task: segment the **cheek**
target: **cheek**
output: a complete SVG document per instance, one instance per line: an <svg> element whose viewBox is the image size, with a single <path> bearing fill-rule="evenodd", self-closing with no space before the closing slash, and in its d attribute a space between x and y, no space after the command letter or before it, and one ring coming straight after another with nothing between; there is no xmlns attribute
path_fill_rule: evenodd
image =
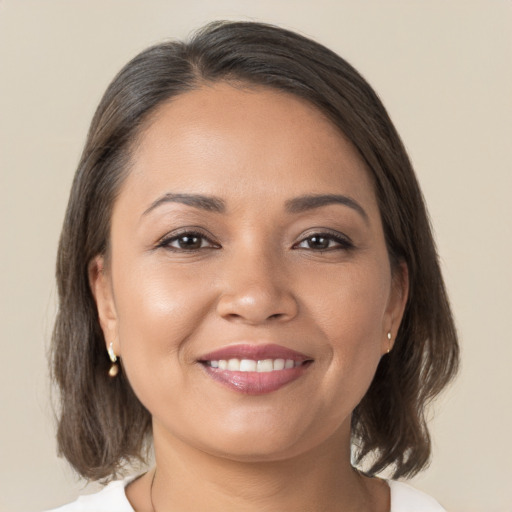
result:
<svg viewBox="0 0 512 512"><path fill-rule="evenodd" d="M114 288L118 318L118 332L121 357L129 379L136 393L140 390L147 397L153 395L143 390L162 389L162 379L170 386L178 384L186 375L179 369L191 363L189 355L189 339L210 309L211 299L209 286L197 286L196 278L183 272L171 272L167 266L153 263L149 265L133 265L129 267L118 266L118 276L114 283ZM144 406L151 407L145 397Z"/></svg>
<svg viewBox="0 0 512 512"><path fill-rule="evenodd" d="M367 261L364 265L355 265L337 269L337 271L315 276L305 284L303 295L308 301L307 307L318 326L324 330L326 337L332 341L333 345L343 351L343 349L360 348L379 341L388 300L391 281L390 272L378 259Z"/></svg>
<svg viewBox="0 0 512 512"><path fill-rule="evenodd" d="M142 272L129 274L120 281L116 291L119 325L124 332L120 332L120 336L123 340L138 335L142 344L155 343L158 339L156 332L168 339L179 341L181 331L185 329L188 323L192 322L192 318L200 313L200 301L195 288L178 273L161 272L156 267Z"/></svg>
<svg viewBox="0 0 512 512"><path fill-rule="evenodd" d="M387 270L376 260L375 264L369 264L327 279L323 283L323 293L310 294L309 308L311 316L315 319L317 327L321 330L321 337L326 342L326 372L324 381L326 394L330 394L333 401L345 402L348 394L354 398L353 408L364 395L372 380L381 357L381 347L384 322L391 280Z"/></svg>

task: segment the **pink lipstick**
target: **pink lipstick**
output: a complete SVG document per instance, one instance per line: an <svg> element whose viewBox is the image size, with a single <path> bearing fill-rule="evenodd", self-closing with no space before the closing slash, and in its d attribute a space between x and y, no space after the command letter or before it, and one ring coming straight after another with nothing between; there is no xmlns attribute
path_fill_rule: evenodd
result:
<svg viewBox="0 0 512 512"><path fill-rule="evenodd" d="M237 392L254 395L269 393L277 390L302 376L313 361L313 359L302 353L274 344L260 345L239 344L226 347L204 355L198 359L210 377Z"/></svg>

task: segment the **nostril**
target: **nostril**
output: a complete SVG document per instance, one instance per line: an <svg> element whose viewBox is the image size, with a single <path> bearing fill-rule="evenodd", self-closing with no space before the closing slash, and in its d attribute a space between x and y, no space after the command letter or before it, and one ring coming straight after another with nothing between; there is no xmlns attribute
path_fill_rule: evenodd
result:
<svg viewBox="0 0 512 512"><path fill-rule="evenodd" d="M264 322L271 322L281 321L294 318L298 310L298 306L294 298L289 293L271 293L258 287L254 286L238 293L227 293L222 295L219 299L217 305L217 311L220 316L227 320L236 321L245 321L252 324L258 324Z"/></svg>

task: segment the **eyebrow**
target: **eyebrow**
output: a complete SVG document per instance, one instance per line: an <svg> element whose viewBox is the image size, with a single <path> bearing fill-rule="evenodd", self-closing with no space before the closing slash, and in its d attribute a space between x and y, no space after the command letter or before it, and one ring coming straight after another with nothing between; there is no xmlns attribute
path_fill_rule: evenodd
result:
<svg viewBox="0 0 512 512"><path fill-rule="evenodd" d="M340 204L351 208L360 214L366 222L370 221L368 215L362 206L356 201L348 196L332 194L323 194L319 195L306 195L297 197L286 201L285 206L286 210L290 213L301 213L313 209L333 204Z"/></svg>
<svg viewBox="0 0 512 512"><path fill-rule="evenodd" d="M301 213L310 210L333 204L339 204L351 208L360 214L367 223L369 219L367 213L359 203L348 196L332 194L322 194L318 195L305 195L290 199L285 202L285 210L289 213ZM224 200L218 197L198 194L178 193L168 193L153 202L143 213L143 217L162 204L173 202L179 203L208 211L219 213L225 213L226 207Z"/></svg>
<svg viewBox="0 0 512 512"><path fill-rule="evenodd" d="M175 202L183 204L208 211L211 211L219 213L224 213L226 209L224 201L218 197L201 195L200 194L172 193L168 193L155 201L144 211L143 216L146 215L159 206L166 203Z"/></svg>

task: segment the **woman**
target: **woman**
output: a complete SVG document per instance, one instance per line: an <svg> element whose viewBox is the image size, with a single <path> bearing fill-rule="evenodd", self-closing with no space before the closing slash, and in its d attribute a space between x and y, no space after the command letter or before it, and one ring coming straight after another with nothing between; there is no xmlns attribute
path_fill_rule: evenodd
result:
<svg viewBox="0 0 512 512"><path fill-rule="evenodd" d="M219 23L209 25L187 43L169 42L147 49L127 64L110 85L95 114L73 185L60 243L57 266L60 305L53 338L53 374L62 392L58 437L60 451L84 478L107 481L117 477L127 463L143 459L152 444L156 466L146 473L111 482L103 491L58 509L62 511L356 511L443 511L435 500L401 483L373 477L387 468L395 478L416 475L429 462L430 442L424 414L426 404L444 388L456 372L458 357L456 335L421 192L402 143L377 95L353 68L333 52L297 34L261 23Z"/></svg>

